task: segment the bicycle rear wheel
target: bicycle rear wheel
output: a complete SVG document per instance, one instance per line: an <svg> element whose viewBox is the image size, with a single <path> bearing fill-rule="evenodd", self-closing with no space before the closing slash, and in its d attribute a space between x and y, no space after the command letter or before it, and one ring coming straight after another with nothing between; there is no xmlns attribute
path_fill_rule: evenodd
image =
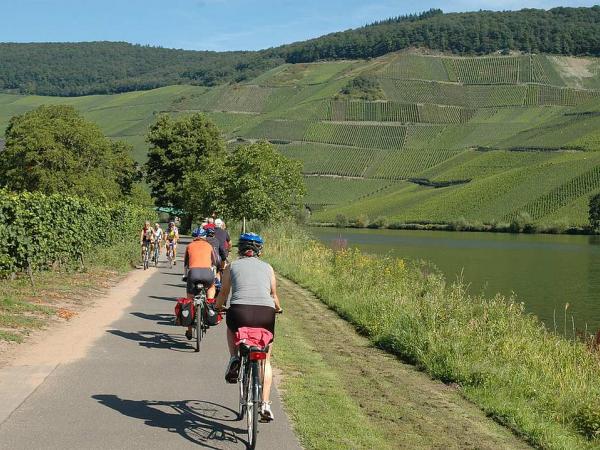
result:
<svg viewBox="0 0 600 450"><path fill-rule="evenodd" d="M241 358L239 373L238 377L239 393L239 405L238 420L242 420L246 414L248 398L248 384L249 377L248 375L249 367L244 357Z"/></svg>
<svg viewBox="0 0 600 450"><path fill-rule="evenodd" d="M203 335L204 322L203 317L204 319L204 309L203 304L199 304L196 313L196 345L195 352L200 352L200 346Z"/></svg>
<svg viewBox="0 0 600 450"><path fill-rule="evenodd" d="M247 424L248 446L251 450L255 449L256 445L258 429L259 416L260 396L259 369L256 362L250 362L250 380L249 392L250 400L247 404Z"/></svg>

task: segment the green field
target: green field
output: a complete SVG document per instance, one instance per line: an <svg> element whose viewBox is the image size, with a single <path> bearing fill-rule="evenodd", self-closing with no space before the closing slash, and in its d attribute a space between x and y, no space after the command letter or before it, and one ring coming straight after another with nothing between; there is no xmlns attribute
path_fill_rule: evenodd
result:
<svg viewBox="0 0 600 450"><path fill-rule="evenodd" d="M62 98L0 94L0 127L4 128L11 117L43 104L70 104L80 110L113 139L123 139L133 144L136 161L143 162L148 148L143 135L160 111L178 116L200 111L206 113L222 130L228 141L266 139L275 143L283 154L301 161L309 189L305 203L313 208L315 220L332 221L340 212L351 218L361 215L385 216L391 221L449 222L463 217L472 221L505 222L526 211L537 223L567 222L576 226L586 223L587 198L600 189L600 112L600 59L518 54L504 56L470 57L424 55L414 51L388 55L367 61L345 61L281 65L245 82L208 88L184 85L115 95ZM343 89L359 76L382 93L375 99L361 99L360 91L345 96ZM433 182L463 182L438 188L413 184L410 179L424 179Z"/></svg>

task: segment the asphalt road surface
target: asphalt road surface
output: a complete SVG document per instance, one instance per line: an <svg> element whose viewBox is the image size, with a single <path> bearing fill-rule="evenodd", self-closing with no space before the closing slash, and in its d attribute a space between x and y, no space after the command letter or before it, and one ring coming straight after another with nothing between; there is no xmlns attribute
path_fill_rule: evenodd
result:
<svg viewBox="0 0 600 450"><path fill-rule="evenodd" d="M181 449L198 448L221 449L246 449L245 420L237 421L238 398L237 386L224 383L224 372L227 359L224 322L209 331L202 343L201 353L194 353L192 345L184 336L184 328L172 325L173 310L176 297L184 296L185 287L181 281L181 259L173 270L161 267L147 281L122 315L93 345L84 358L72 363L58 366L0 426L0 449ZM284 413L275 388L272 393L274 422L259 425L257 449L297 449L299 444Z"/></svg>

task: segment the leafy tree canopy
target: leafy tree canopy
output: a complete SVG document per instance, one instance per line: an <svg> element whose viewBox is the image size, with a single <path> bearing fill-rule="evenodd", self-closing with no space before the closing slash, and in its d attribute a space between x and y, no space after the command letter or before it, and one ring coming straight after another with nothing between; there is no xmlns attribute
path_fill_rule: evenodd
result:
<svg viewBox="0 0 600 450"><path fill-rule="evenodd" d="M120 200L129 197L134 189L139 178L139 170L130 156L132 146L123 142L114 142L104 136L98 126L84 118L71 106L55 105L51 106L41 106L34 110L12 118L6 130L5 148L0 159L0 187L5 187L13 191L40 191L48 194L59 193L79 196L104 201Z"/></svg>
<svg viewBox="0 0 600 450"><path fill-rule="evenodd" d="M179 209L184 208L185 198L182 188L186 175L195 171L206 172L202 169L213 158L225 158L225 146L219 128L203 114L198 113L186 117L174 118L165 114L159 116L157 120L150 128L147 138L150 148L146 165L146 177L157 205L162 206L172 206Z"/></svg>
<svg viewBox="0 0 600 450"><path fill-rule="evenodd" d="M191 212L196 219L212 211L218 211L227 217L238 220L244 217L264 221L277 219L294 214L301 206L305 188L301 171L301 164L280 154L274 146L264 141L257 143L241 146L223 160L213 161L208 165L208 171L190 173L184 184L184 191L187 199L186 210Z"/></svg>

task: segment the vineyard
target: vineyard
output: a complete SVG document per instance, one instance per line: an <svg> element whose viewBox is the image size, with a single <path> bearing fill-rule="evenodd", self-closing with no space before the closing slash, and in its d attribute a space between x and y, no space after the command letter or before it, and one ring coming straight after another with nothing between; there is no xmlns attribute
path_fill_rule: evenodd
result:
<svg viewBox="0 0 600 450"><path fill-rule="evenodd" d="M594 153L600 150L600 58L516 54L469 57L422 54L417 49L362 61L345 61L285 64L267 71L252 80L213 87L171 86L153 90L113 95L62 98L0 94L0 126L5 127L12 116L46 103L71 104L100 126L108 136L132 143L136 161L144 163L147 152L145 133L160 112L176 115L204 112L220 127L231 148L241 141L265 139L275 143L283 154L302 162L309 190L306 203L316 207L315 219L329 221L339 213L389 216L389 220L450 221L463 216L469 220L504 221L525 209L539 222L567 219L573 223L584 223L586 198L600 188L594 171L598 163ZM414 186L408 179L425 179L434 182L471 181L447 187ZM360 97L370 89L378 95Z"/></svg>
<svg viewBox="0 0 600 450"><path fill-rule="evenodd" d="M7 273L25 270L42 270L56 263L66 264L73 263L82 264L84 256L97 247L113 245L124 240L130 241L136 238L140 226L144 221L152 218L152 212L125 204L105 205L95 205L86 200L60 195L45 196L39 193L12 194L0 190L0 232L6 241L0 249L0 272Z"/></svg>

